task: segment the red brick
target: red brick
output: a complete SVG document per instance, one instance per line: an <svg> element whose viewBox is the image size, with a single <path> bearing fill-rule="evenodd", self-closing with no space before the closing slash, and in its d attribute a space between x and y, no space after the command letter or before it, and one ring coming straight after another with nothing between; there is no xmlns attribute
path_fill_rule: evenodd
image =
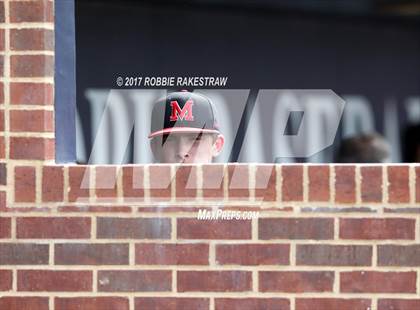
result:
<svg viewBox="0 0 420 310"><path fill-rule="evenodd" d="M11 110L10 113L10 130L13 132L54 132L54 116L53 111L37 110Z"/></svg>
<svg viewBox="0 0 420 310"><path fill-rule="evenodd" d="M259 271L259 290L262 292L285 292L292 293L315 292L331 292L333 288L334 276L334 272L320 271L286 271L282 272L274 271Z"/></svg>
<svg viewBox="0 0 420 310"><path fill-rule="evenodd" d="M356 199L356 195L355 172L355 166L335 166L335 203L355 203Z"/></svg>
<svg viewBox="0 0 420 310"><path fill-rule="evenodd" d="M389 184L388 191L389 202L394 203L408 203L410 199L409 188L409 166L389 166L388 169L388 180Z"/></svg>
<svg viewBox="0 0 420 310"><path fill-rule="evenodd" d="M118 297L69 297L65 298L63 297L55 298L55 310L71 310L75 309L86 310L107 310L105 309L114 310L129 310L129 302L128 298Z"/></svg>
<svg viewBox="0 0 420 310"><path fill-rule="evenodd" d="M268 310L290 310L290 302L288 299L276 298L215 298L215 310L257 310L261 309Z"/></svg>
<svg viewBox="0 0 420 310"><path fill-rule="evenodd" d="M59 212L69 212L74 213L72 212L93 213L130 213L132 212L132 208L128 206L110 206L106 205L104 206L60 206L57 208Z"/></svg>
<svg viewBox="0 0 420 310"><path fill-rule="evenodd" d="M178 292L233 292L250 291L252 288L252 277L251 272L247 271L178 271L177 276L177 286Z"/></svg>
<svg viewBox="0 0 420 310"><path fill-rule="evenodd" d="M137 208L138 213L168 213L179 212L177 213L184 212L191 212L195 213L200 209L210 211L213 209L210 207L205 207L197 206L193 207L185 206L178 206L180 207L175 206L161 205L162 206L152 207L146 206Z"/></svg>
<svg viewBox="0 0 420 310"><path fill-rule="evenodd" d="M4 137L0 137L0 159L4 159L5 157L5 142Z"/></svg>
<svg viewBox="0 0 420 310"><path fill-rule="evenodd" d="M36 244L14 243L0 243L0 265L43 265L48 264L49 260L49 245L43 244Z"/></svg>
<svg viewBox="0 0 420 310"><path fill-rule="evenodd" d="M14 187L15 191L14 196L15 194L15 202L35 202L36 192L36 176L35 167L24 166L15 167L15 182Z"/></svg>
<svg viewBox="0 0 420 310"><path fill-rule="evenodd" d="M19 310L49 310L49 297L0 297L0 309Z"/></svg>
<svg viewBox="0 0 420 310"><path fill-rule="evenodd" d="M18 270L17 279L17 287L18 291L48 292L75 292L92 291L92 271L64 271L42 270Z"/></svg>
<svg viewBox="0 0 420 310"><path fill-rule="evenodd" d="M0 132L4 132L5 126L4 115L4 111L2 108L0 111Z"/></svg>
<svg viewBox="0 0 420 310"><path fill-rule="evenodd" d="M4 2L0 2L0 23L6 22L5 21L5 13Z"/></svg>
<svg viewBox="0 0 420 310"><path fill-rule="evenodd" d="M186 297L188 298L168 297L137 297L134 302L135 306L135 310L183 310L181 309L208 310L209 308L209 298L194 298Z"/></svg>
<svg viewBox="0 0 420 310"><path fill-rule="evenodd" d="M4 84L0 82L0 104L3 104L4 102ZM1 34L1 30L0 32Z"/></svg>
<svg viewBox="0 0 420 310"><path fill-rule="evenodd" d="M160 166L149 166L149 170L150 178L149 176L150 184L150 195L153 201L171 200L171 170L169 165L162 165Z"/></svg>
<svg viewBox="0 0 420 310"><path fill-rule="evenodd" d="M144 201L144 167L140 166L126 166L122 168L123 170L123 194L125 201Z"/></svg>
<svg viewBox="0 0 420 310"><path fill-rule="evenodd" d="M411 240L415 238L415 219L393 218L376 219L368 218L342 218L340 221L340 230L339 234L341 239L366 239L370 240L379 239L409 239Z"/></svg>
<svg viewBox="0 0 420 310"><path fill-rule="evenodd" d="M229 193L228 191L229 199L234 200L243 200L249 199L249 165L241 164L243 165L234 164L230 164L232 165L228 165L228 185Z"/></svg>
<svg viewBox="0 0 420 310"><path fill-rule="evenodd" d="M329 201L330 197L330 189L329 166L322 165L324 166L308 166L309 190L309 201Z"/></svg>
<svg viewBox="0 0 420 310"><path fill-rule="evenodd" d="M0 104L3 104L4 102L4 83L0 82ZM1 34L1 30L0 32Z"/></svg>
<svg viewBox="0 0 420 310"><path fill-rule="evenodd" d="M259 221L259 239L309 239L318 240L333 239L334 233L334 220L330 218L261 218Z"/></svg>
<svg viewBox="0 0 420 310"><path fill-rule="evenodd" d="M88 200L89 195L90 181L90 167L85 167L80 166L76 167L69 167L69 185L68 200L71 202L75 202L79 200Z"/></svg>
<svg viewBox="0 0 420 310"><path fill-rule="evenodd" d="M12 271L10 270L1 270L0 268L0 292L3 291L8 291L12 290ZM1 299L0 297L0 301L1 303Z"/></svg>
<svg viewBox="0 0 420 310"><path fill-rule="evenodd" d="M91 222L90 218L82 217L22 217L17 219L17 237L27 239L77 239L90 238L90 230Z"/></svg>
<svg viewBox="0 0 420 310"><path fill-rule="evenodd" d="M281 170L282 176L282 201L303 201L303 166L282 166Z"/></svg>
<svg viewBox="0 0 420 310"><path fill-rule="evenodd" d="M177 201L184 198L188 198L192 199L196 198L197 192L197 170L196 166L188 165L183 165L176 168L176 193Z"/></svg>
<svg viewBox="0 0 420 310"><path fill-rule="evenodd" d="M139 244L136 244L135 250L136 264L157 265L209 265L209 244L203 244L192 243L184 244L166 244L143 243Z"/></svg>
<svg viewBox="0 0 420 310"><path fill-rule="evenodd" d="M12 23L29 22L54 22L54 14L53 1L43 0L37 0L35 1L10 1L10 20Z"/></svg>
<svg viewBox="0 0 420 310"><path fill-rule="evenodd" d="M12 77L54 77L54 57L47 55L15 55L11 57L11 73L10 71Z"/></svg>
<svg viewBox="0 0 420 310"><path fill-rule="evenodd" d="M420 299L379 299L378 301L378 305L377 309L380 310L401 310L420 309Z"/></svg>
<svg viewBox="0 0 420 310"><path fill-rule="evenodd" d="M347 293L416 293L416 272L388 272L366 271L355 271L353 272L341 272L340 277L340 292Z"/></svg>
<svg viewBox="0 0 420 310"><path fill-rule="evenodd" d="M97 220L97 238L128 239L126 238L141 239L169 239L171 232L171 224L170 219L166 218L123 218L99 217Z"/></svg>
<svg viewBox="0 0 420 310"><path fill-rule="evenodd" d="M96 167L95 170L96 171L95 182L96 195L99 200L105 200L108 198L117 198L117 171L116 167L112 166L104 166L102 167Z"/></svg>
<svg viewBox="0 0 420 310"><path fill-rule="evenodd" d="M296 251L296 264L299 265L326 266L372 266L372 246L356 245L333 245L311 244L299 245L298 243Z"/></svg>
<svg viewBox="0 0 420 310"><path fill-rule="evenodd" d="M39 213L43 213L43 212L47 213L51 213L52 211L51 207L31 206L33 207L24 206L22 207L9 207L6 209L5 210L4 207L2 211L10 213L20 213L22 214L34 212ZM1 191L0 193L0 204L1 204ZM2 209L1 205L0 206L0 210Z"/></svg>
<svg viewBox="0 0 420 310"><path fill-rule="evenodd" d="M0 51L4 51L5 49L5 33L4 29L0 29Z"/></svg>
<svg viewBox="0 0 420 310"><path fill-rule="evenodd" d="M382 167L361 167L361 175L362 179L361 186L361 198L362 202L382 202Z"/></svg>
<svg viewBox="0 0 420 310"><path fill-rule="evenodd" d="M179 239L251 239L251 220L222 220L206 221L193 218L179 218L177 221L177 233Z"/></svg>
<svg viewBox="0 0 420 310"><path fill-rule="evenodd" d="M43 166L42 183L42 202L59 202L63 201L64 193L64 171L63 167L57 166Z"/></svg>
<svg viewBox="0 0 420 310"><path fill-rule="evenodd" d="M0 217L0 239L5 238L10 238L11 236L11 218L5 217Z"/></svg>
<svg viewBox="0 0 420 310"><path fill-rule="evenodd" d="M15 51L38 50L47 50L51 51L54 50L54 33L52 30L44 29L37 29L34 28L30 29L10 29L10 49Z"/></svg>
<svg viewBox="0 0 420 310"><path fill-rule="evenodd" d="M203 197L207 199L223 199L224 195L223 179L224 179L224 165L219 165L213 164L215 165L202 165L203 183Z"/></svg>
<svg viewBox="0 0 420 310"><path fill-rule="evenodd" d="M276 178L277 180L276 167L273 165L259 165L256 167L255 184L255 196L257 200L270 201L275 201L277 197L276 196Z"/></svg>
<svg viewBox="0 0 420 310"><path fill-rule="evenodd" d="M128 265L129 261L129 249L128 244L91 244L69 243L64 244L55 244L55 265Z"/></svg>
<svg viewBox="0 0 420 310"><path fill-rule="evenodd" d="M103 292L148 292L171 291L172 271L168 270L118 270L112 271L98 271L98 291Z"/></svg>
<svg viewBox="0 0 420 310"><path fill-rule="evenodd" d="M4 76L4 56L2 55L0 55L0 76Z"/></svg>
<svg viewBox="0 0 420 310"><path fill-rule="evenodd" d="M7 183L7 167L5 163L0 163L0 185L6 185Z"/></svg>
<svg viewBox="0 0 420 310"><path fill-rule="evenodd" d="M415 266L420 267L420 244L416 244L414 245L378 245L378 266Z"/></svg>
<svg viewBox="0 0 420 310"><path fill-rule="evenodd" d="M9 209L8 207L6 210L6 192L4 191L0 191L0 211L8 211ZM2 234L0 228L0 235Z"/></svg>
<svg viewBox="0 0 420 310"><path fill-rule="evenodd" d="M296 303L295 310L325 310L329 309L333 310L337 309L342 310L371 310L371 303L370 299L347 299L341 298L343 299L333 298L297 298Z"/></svg>
<svg viewBox="0 0 420 310"><path fill-rule="evenodd" d="M54 101L54 90L52 84L36 83L10 83L10 100L12 105L53 105Z"/></svg>
<svg viewBox="0 0 420 310"><path fill-rule="evenodd" d="M289 265L289 256L290 246L286 244L221 244L216 246L216 263L223 265Z"/></svg>
<svg viewBox="0 0 420 310"><path fill-rule="evenodd" d="M16 137L10 137L10 159L26 159L43 160L47 160L54 159L55 155L55 143L54 139L42 138Z"/></svg>
<svg viewBox="0 0 420 310"><path fill-rule="evenodd" d="M415 169L416 175L416 201L417 203L420 202L420 167L416 167Z"/></svg>

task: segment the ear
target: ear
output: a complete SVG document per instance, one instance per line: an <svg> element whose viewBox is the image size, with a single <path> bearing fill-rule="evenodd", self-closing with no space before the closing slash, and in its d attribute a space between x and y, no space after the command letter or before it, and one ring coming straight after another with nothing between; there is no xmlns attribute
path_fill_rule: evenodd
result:
<svg viewBox="0 0 420 310"><path fill-rule="evenodd" d="M222 152L225 140L223 135L221 134L219 134L216 138L214 144L213 142L212 153L213 157L215 157L219 155Z"/></svg>

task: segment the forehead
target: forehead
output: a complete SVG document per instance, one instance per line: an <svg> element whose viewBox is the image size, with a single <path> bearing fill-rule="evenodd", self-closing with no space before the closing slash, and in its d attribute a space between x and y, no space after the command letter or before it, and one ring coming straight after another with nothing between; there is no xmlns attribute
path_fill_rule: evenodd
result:
<svg viewBox="0 0 420 310"><path fill-rule="evenodd" d="M212 134L199 132L195 133L181 133L178 132L174 133L166 134L153 138L154 141L161 141L158 143L166 144L164 143L168 141L175 142L190 141L198 139L207 141L212 141Z"/></svg>

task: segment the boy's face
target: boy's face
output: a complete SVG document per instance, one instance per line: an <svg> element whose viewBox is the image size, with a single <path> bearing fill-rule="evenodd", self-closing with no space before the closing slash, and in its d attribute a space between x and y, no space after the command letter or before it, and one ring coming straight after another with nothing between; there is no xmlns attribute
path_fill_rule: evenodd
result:
<svg viewBox="0 0 420 310"><path fill-rule="evenodd" d="M151 144L153 152L157 160L161 163L183 163L187 164L196 163L211 163L213 158L219 154L223 145L223 136L205 133L172 133L164 136L153 138Z"/></svg>

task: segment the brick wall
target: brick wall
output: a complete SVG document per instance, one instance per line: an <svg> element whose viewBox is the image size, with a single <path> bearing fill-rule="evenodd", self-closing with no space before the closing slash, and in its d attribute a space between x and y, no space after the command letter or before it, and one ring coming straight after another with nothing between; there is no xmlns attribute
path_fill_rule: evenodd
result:
<svg viewBox="0 0 420 310"><path fill-rule="evenodd" d="M123 166L63 166L54 164L53 53L53 1L0 1L0 241L0 310L39 310L108 309L113 310L168 309L288 309L292 310L359 309L383 310L420 309L420 165L285 165ZM212 209L260 211L259 220L197 220L197 209Z"/></svg>

